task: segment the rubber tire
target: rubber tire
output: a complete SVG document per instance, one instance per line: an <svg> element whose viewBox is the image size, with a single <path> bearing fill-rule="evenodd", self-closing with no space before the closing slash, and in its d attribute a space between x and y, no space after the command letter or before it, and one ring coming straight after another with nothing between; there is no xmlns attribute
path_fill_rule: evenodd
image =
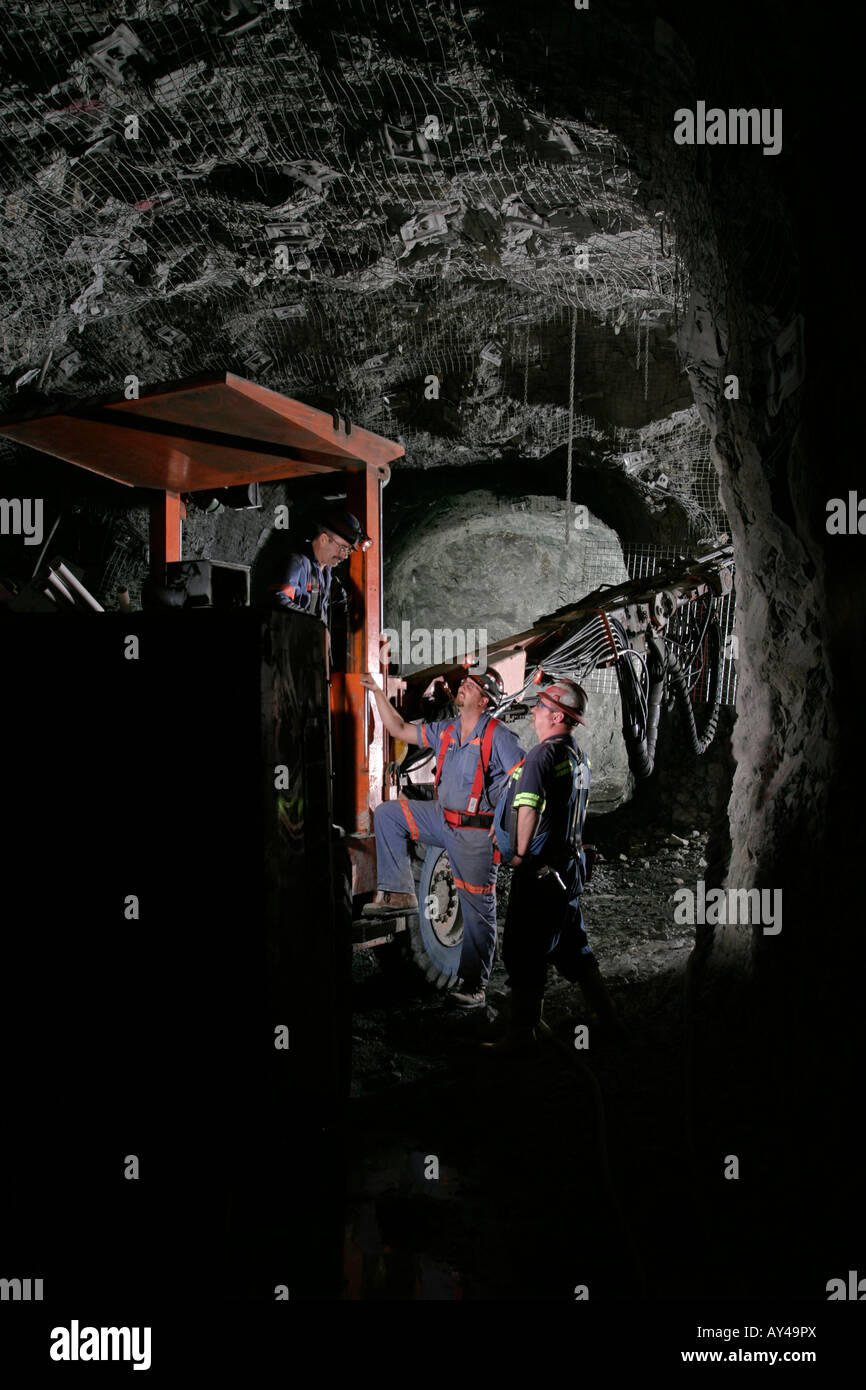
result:
<svg viewBox="0 0 866 1390"><path fill-rule="evenodd" d="M447 862L447 852L439 846L430 846L427 851L422 867L418 890L419 911L416 918L410 920L409 936L413 960L423 972L429 982L439 989L443 989L458 977L462 943L462 932L459 940L453 945L447 946L437 937L430 922L425 913L424 908L439 861L444 857ZM458 905L458 916L455 920L455 926L461 919L461 913ZM449 862L446 869L451 874Z"/></svg>

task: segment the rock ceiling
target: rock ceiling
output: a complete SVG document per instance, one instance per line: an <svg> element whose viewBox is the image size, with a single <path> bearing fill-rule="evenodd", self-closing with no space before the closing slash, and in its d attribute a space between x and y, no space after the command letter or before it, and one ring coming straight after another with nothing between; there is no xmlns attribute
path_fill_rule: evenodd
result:
<svg viewBox="0 0 866 1390"><path fill-rule="evenodd" d="M340 407L350 419L405 443L408 466L548 455L573 436L578 458L624 469L661 508L673 493L703 534L722 525L708 461L708 445L675 344L690 290L673 223L623 143L589 110L547 101L541 80L530 93L502 57L492 7L351 0L326 5L258 0L126 3L120 10L68 0L7 4L3 15L2 184L2 327L0 409L9 411L123 390L132 376L142 387L224 367L320 406Z"/></svg>

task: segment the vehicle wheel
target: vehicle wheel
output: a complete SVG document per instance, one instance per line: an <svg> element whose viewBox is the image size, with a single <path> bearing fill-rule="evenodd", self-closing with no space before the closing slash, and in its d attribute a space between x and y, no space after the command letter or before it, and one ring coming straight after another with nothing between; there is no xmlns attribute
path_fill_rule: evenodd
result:
<svg viewBox="0 0 866 1390"><path fill-rule="evenodd" d="M444 849L435 846L429 848L423 863L418 889L419 909L417 919L410 927L410 939L413 958L428 980L438 988L445 988L458 974L463 935L463 922L459 899L447 853Z"/></svg>

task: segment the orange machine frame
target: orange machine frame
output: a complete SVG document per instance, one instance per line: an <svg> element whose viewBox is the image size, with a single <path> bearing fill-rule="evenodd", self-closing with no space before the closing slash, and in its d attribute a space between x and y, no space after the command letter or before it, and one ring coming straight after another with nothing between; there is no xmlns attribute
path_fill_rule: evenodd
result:
<svg viewBox="0 0 866 1390"><path fill-rule="evenodd" d="M382 797L386 741L372 716L369 697L359 683L360 672L379 669L382 590L381 489L390 476L390 464L406 452L401 445L228 372L160 385L131 400L120 394L88 401L45 415L8 416L0 421L0 434L126 485L159 490L150 508L150 566L155 582L164 583L166 563L181 559L182 493L337 471L345 472L349 507L373 541L369 550L351 554L350 581L364 599L360 625L351 633L348 671L332 675L331 698L341 767L353 762L352 824L348 825L357 892L364 892L376 862L372 845L362 842L372 834L372 810Z"/></svg>

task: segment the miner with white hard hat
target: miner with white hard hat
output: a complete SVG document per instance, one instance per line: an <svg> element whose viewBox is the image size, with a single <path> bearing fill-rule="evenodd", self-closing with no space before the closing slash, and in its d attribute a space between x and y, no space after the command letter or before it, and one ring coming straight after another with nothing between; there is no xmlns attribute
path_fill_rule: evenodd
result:
<svg viewBox="0 0 866 1390"><path fill-rule="evenodd" d="M510 1029L498 1047L537 1042L550 1031L541 1019L548 966L551 962L568 981L579 982L595 1023L617 1027L616 1016L587 939L579 901L587 878L587 856L581 841L591 779L590 761L573 739L572 731L585 723L586 693L574 680L559 678L539 692L532 714L539 741L511 776L509 789L498 805L495 821L497 839L504 862L513 868L503 940L503 958L512 991Z"/></svg>

